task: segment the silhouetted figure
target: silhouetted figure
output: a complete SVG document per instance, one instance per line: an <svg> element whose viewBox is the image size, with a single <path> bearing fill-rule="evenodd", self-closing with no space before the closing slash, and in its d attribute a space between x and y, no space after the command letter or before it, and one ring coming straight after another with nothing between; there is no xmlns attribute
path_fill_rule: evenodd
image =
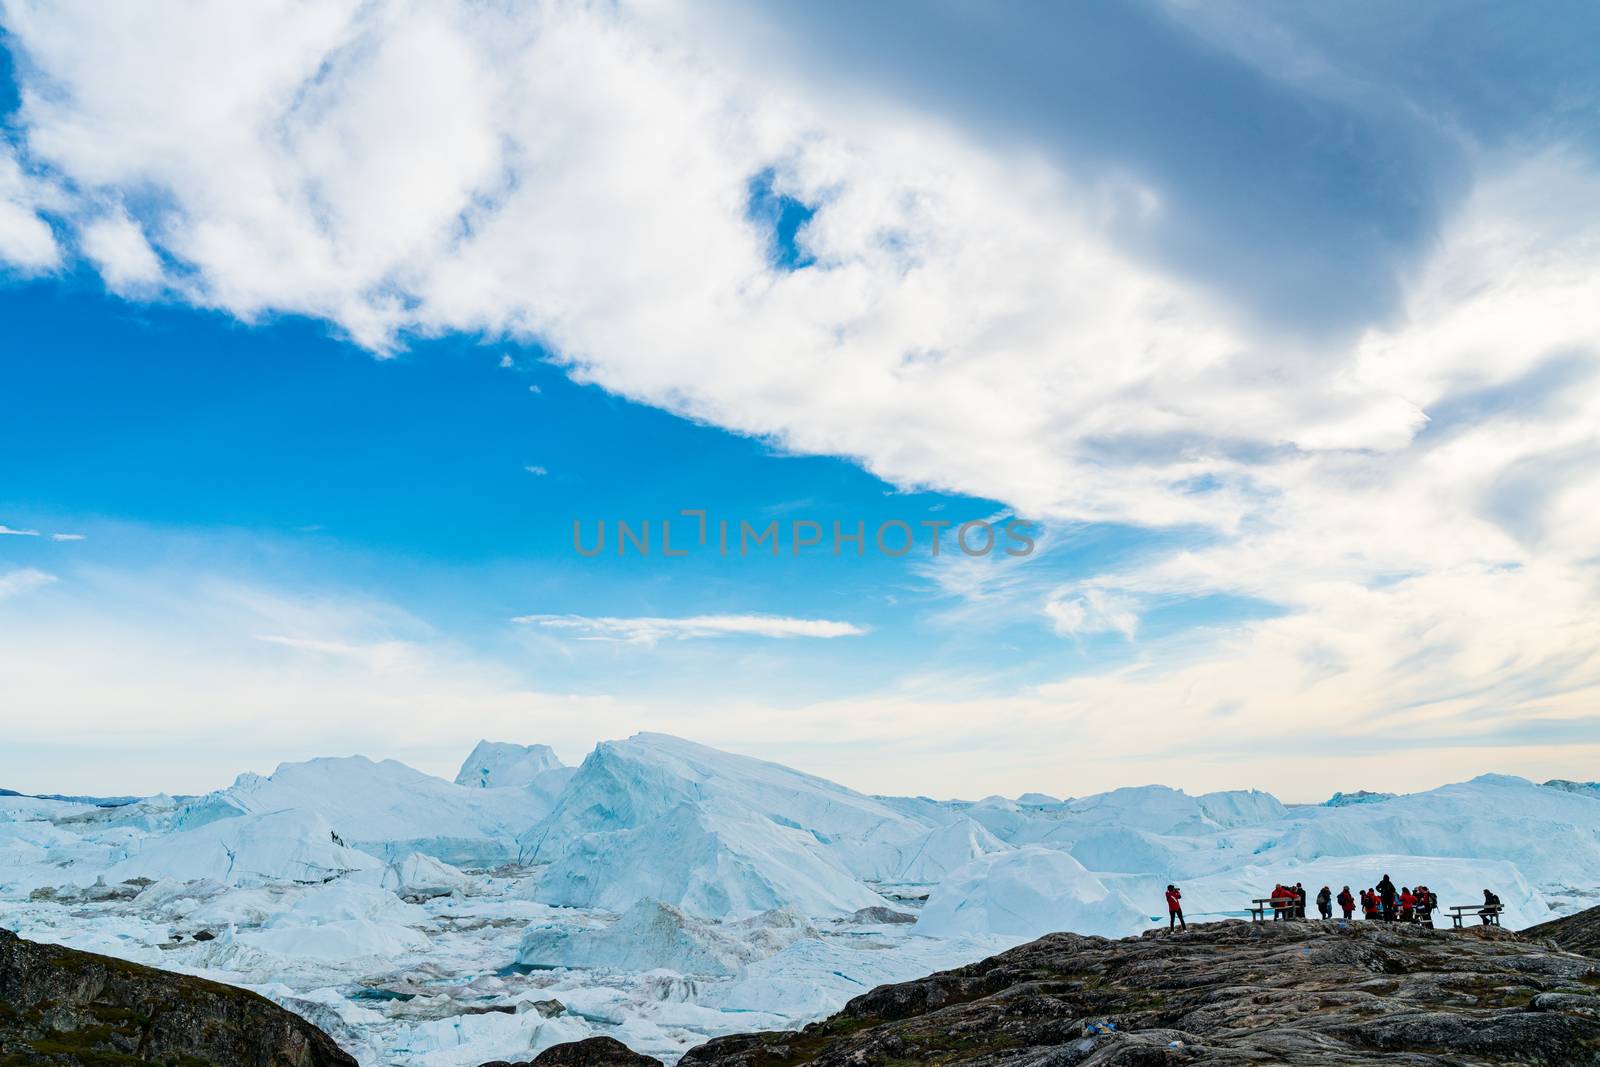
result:
<svg viewBox="0 0 1600 1067"><path fill-rule="evenodd" d="M1484 889L1484 905L1480 912L1480 917L1483 925L1489 925L1492 918L1497 917L1501 907L1501 899L1490 890Z"/></svg>
<svg viewBox="0 0 1600 1067"><path fill-rule="evenodd" d="M1388 874L1384 874L1377 887L1377 891L1381 906L1381 918L1386 921L1393 921L1395 913L1396 890Z"/></svg>
<svg viewBox="0 0 1600 1067"><path fill-rule="evenodd" d="M1325 886L1320 889L1316 899L1321 918L1325 920L1332 918L1332 895L1330 887Z"/></svg>
<svg viewBox="0 0 1600 1067"><path fill-rule="evenodd" d="M1302 883L1297 882L1293 888L1293 892L1296 898L1295 913L1296 917L1302 919L1306 918L1306 910L1307 892Z"/></svg>
<svg viewBox="0 0 1600 1067"><path fill-rule="evenodd" d="M1169 931L1173 929L1175 925L1180 925L1186 930L1186 925L1181 906L1181 892L1175 885L1169 884L1166 888L1165 896L1169 912Z"/></svg>

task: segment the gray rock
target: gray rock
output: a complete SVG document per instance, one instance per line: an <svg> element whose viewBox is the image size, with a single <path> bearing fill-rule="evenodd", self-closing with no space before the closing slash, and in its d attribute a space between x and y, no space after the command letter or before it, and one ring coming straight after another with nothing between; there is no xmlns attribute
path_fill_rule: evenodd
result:
<svg viewBox="0 0 1600 1067"><path fill-rule="evenodd" d="M855 924L912 924L918 920L915 915L882 906L871 906L859 909L850 915L846 921Z"/></svg>
<svg viewBox="0 0 1600 1067"><path fill-rule="evenodd" d="M231 1067L357 1067L357 1062L308 1021L250 991L54 945L36 944L0 928L0 1064L57 1064L63 1067L144 1063L222 1064Z"/></svg>
<svg viewBox="0 0 1600 1067"><path fill-rule="evenodd" d="M968 967L873 990L851 1001L837 1016L799 1031L717 1038L686 1053L681 1067L887 1067L894 1064L933 1063L955 1067L1127 1067L1161 1064L1247 1065L1282 1064L1353 1067L1377 1062L1400 1065L1600 1065L1600 961L1495 928L1458 931L1370 924L1257 924L1226 922L1117 940L1057 933Z"/></svg>

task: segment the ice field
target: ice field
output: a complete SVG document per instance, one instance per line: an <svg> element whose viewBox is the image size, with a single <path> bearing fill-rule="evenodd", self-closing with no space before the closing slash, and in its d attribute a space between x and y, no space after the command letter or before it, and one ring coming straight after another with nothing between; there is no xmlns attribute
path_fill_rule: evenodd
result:
<svg viewBox="0 0 1600 1067"><path fill-rule="evenodd" d="M1600 790L1588 783L1543 783L1492 775L1414 795L1341 795L1322 805L1286 805L1259 791L1190 795L1155 785L1066 800L1036 794L971 802L870 796L797 771L660 734L599 744L579 768L563 767L548 747L480 743L452 783L395 762L336 757L286 765L194 799L157 796L115 805L0 795L0 924L23 935L251 987L318 1023L365 1064L460 1065L528 1057L551 1044L604 1033L669 1061L714 1034L789 1027L829 1013L867 988L971 961L1054 929L1119 937L1165 923L1161 891L1169 880L1182 884L1189 921L1235 916L1278 881L1361 889L1389 872L1397 885L1426 882L1446 905L1478 901L1487 886L1504 900L1506 926L1523 926L1591 904L1600 885Z"/></svg>

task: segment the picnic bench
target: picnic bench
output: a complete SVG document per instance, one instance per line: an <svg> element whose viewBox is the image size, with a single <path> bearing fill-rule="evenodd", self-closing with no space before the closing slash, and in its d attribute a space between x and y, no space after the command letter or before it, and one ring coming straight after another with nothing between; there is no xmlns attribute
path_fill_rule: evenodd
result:
<svg viewBox="0 0 1600 1067"><path fill-rule="evenodd" d="M1463 927L1465 917L1470 913L1478 916L1489 925L1500 925L1501 906L1486 906L1482 904L1450 906L1453 928L1459 929Z"/></svg>
<svg viewBox="0 0 1600 1067"><path fill-rule="evenodd" d="M1286 920L1292 917L1299 903L1298 898L1294 897L1254 898L1250 910L1252 922L1265 922L1265 911L1271 906L1274 920L1282 919Z"/></svg>

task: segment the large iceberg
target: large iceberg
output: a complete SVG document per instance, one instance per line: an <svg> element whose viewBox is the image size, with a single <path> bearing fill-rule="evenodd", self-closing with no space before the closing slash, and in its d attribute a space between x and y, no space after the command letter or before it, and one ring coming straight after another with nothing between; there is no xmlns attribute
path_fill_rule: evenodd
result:
<svg viewBox="0 0 1600 1067"><path fill-rule="evenodd" d="M561 769L563 765L552 748L542 744L525 745L480 740L461 766L455 778L455 784L477 788L526 787L548 771Z"/></svg>
<svg viewBox="0 0 1600 1067"><path fill-rule="evenodd" d="M521 860L553 864L539 884L539 901L622 911L639 899L655 898L704 918L725 918L791 905L816 915L845 914L882 901L862 880L895 878L931 827L878 800L785 767L656 734L640 734L623 741L601 743L585 761L550 814L521 837Z"/></svg>
<svg viewBox="0 0 1600 1067"><path fill-rule="evenodd" d="M1402 854L1511 862L1536 885L1600 887L1600 796L1539 786L1523 778L1501 775L1484 775L1466 782L1368 804L1300 809L1278 827L1271 840L1257 848L1256 862L1297 861L1376 854Z"/></svg>
<svg viewBox="0 0 1600 1067"><path fill-rule="evenodd" d="M888 878L904 857L904 846L930 828L929 824L907 815L880 800L781 765L728 753L663 734L641 733L622 741L600 743L584 762L550 815L521 838L524 861L545 859L585 833L638 829L685 803L707 812L792 829L811 837L860 878Z"/></svg>
<svg viewBox="0 0 1600 1067"><path fill-rule="evenodd" d="M181 806L173 825L182 830L242 814L292 809L317 813L330 822L349 845L385 858L398 858L409 852L421 852L457 866L491 866L516 857L515 836L549 811L549 802L525 788L471 788L430 776L391 759L377 762L358 756L282 764L271 776L244 774L228 787Z"/></svg>
<svg viewBox="0 0 1600 1067"><path fill-rule="evenodd" d="M906 849L906 857L896 870L894 877L896 882L924 884L938 882L953 871L981 856L1009 850L1010 846L998 839L979 823L964 815L942 826L931 829L913 840Z"/></svg>
<svg viewBox="0 0 1600 1067"><path fill-rule="evenodd" d="M660 900L701 918L734 918L782 907L795 907L810 915L844 915L884 901L858 880L811 834L756 817L736 817L683 803L637 827L581 834L567 844L537 884L536 899L547 904L623 911L642 899Z"/></svg>
<svg viewBox="0 0 1600 1067"><path fill-rule="evenodd" d="M1119 892L1109 888L1068 854L1031 845L1025 848L988 854L952 873L930 896L915 926L917 933L940 937L985 934L1003 935L1020 941L1063 930L1113 937L1123 936L1150 927L1150 913L1142 911Z"/></svg>
<svg viewBox="0 0 1600 1067"><path fill-rule="evenodd" d="M113 883L135 878L186 881L208 879L226 886L253 885L277 881L320 883L359 871L381 872L385 866L381 860L344 844L327 820L315 812L293 810L241 816L178 832L141 839L127 857L104 871L105 881Z"/></svg>

